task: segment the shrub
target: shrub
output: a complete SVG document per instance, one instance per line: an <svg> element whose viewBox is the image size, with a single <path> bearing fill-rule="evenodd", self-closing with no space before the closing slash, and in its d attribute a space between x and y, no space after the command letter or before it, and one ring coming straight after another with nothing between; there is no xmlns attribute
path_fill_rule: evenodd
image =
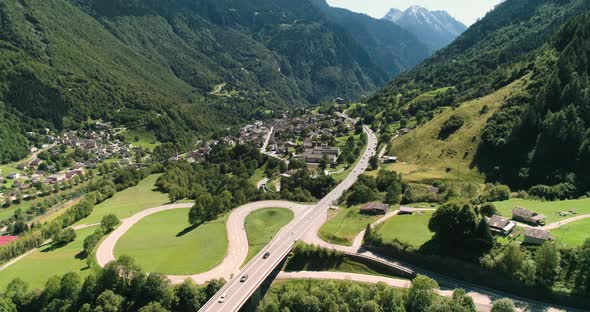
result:
<svg viewBox="0 0 590 312"><path fill-rule="evenodd" d="M456 115L452 115L448 120L444 122L440 130L439 135L439 139L444 140L457 131L464 125L464 120L460 117Z"/></svg>

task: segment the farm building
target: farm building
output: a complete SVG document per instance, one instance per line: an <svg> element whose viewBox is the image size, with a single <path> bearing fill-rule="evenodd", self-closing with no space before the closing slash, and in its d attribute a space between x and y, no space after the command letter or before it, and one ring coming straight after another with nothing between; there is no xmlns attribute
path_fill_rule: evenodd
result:
<svg viewBox="0 0 590 312"><path fill-rule="evenodd" d="M402 206L402 207L399 208L399 215L412 215L414 212L414 208Z"/></svg>
<svg viewBox="0 0 590 312"><path fill-rule="evenodd" d="M374 203L368 203L364 205L360 208L360 212L366 214L372 214L376 215L381 214L387 214L389 210L389 205L382 203L372 202Z"/></svg>
<svg viewBox="0 0 590 312"><path fill-rule="evenodd" d="M522 222L534 225L544 225L545 223L545 219L546 217L544 215L538 214L530 210L520 207L518 207L513 210L513 220Z"/></svg>
<svg viewBox="0 0 590 312"><path fill-rule="evenodd" d="M490 227L490 229L493 233L505 236L511 234L515 227L516 227L516 223L513 222L506 218L499 216L495 215L488 219L488 224Z"/></svg>
<svg viewBox="0 0 590 312"><path fill-rule="evenodd" d="M554 240L552 239L554 238L550 236L549 232L544 230L533 228L525 228L524 235L524 242L525 244L536 245L541 245L548 241Z"/></svg>

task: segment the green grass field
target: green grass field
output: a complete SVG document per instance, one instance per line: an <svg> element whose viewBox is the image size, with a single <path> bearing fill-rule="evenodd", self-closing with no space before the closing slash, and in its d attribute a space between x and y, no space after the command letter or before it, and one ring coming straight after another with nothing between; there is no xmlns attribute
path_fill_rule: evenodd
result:
<svg viewBox="0 0 590 312"><path fill-rule="evenodd" d="M149 131L141 130L125 130L122 134L125 138L125 142L131 144L136 147L140 147L145 149L152 150L156 147L161 144L153 133Z"/></svg>
<svg viewBox="0 0 590 312"><path fill-rule="evenodd" d="M249 246L248 255L245 262L247 262L251 259L270 242L277 233L295 217L292 211L288 209L274 208L269 208L256 211L247 216L245 220L245 226L248 238Z"/></svg>
<svg viewBox="0 0 590 312"><path fill-rule="evenodd" d="M141 220L136 224L117 242L114 252L117 258L123 255L132 256L145 272L157 272L166 274L179 275L195 274L208 271L222 261L226 254L228 244L226 226L226 217L201 225L195 228L190 228L187 217L189 209L176 209L153 214Z"/></svg>
<svg viewBox="0 0 590 312"><path fill-rule="evenodd" d="M484 181L483 175L472 166L474 157L480 142L481 133L487 121L501 106L505 98L512 93L522 89L524 85L523 81L519 80L486 97L466 102L455 109L448 109L431 120L406 135L392 141L388 154L397 156L401 162L386 167L404 174L404 180L409 182L430 184L434 181L454 181L473 182L480 183ZM460 116L465 122L462 128L443 141L439 139L438 135L443 124L454 115ZM486 105L489 109L487 113L481 114L482 110Z"/></svg>
<svg viewBox="0 0 590 312"><path fill-rule="evenodd" d="M573 209L577 210L577 215L590 214L590 199L573 200L563 201L542 201L534 200L512 199L507 201L497 202L493 203L503 216L512 218L512 210L516 207L521 207L529 209L546 216L546 223L551 223L576 216L572 215L561 217L558 213L562 211L567 212Z"/></svg>
<svg viewBox="0 0 590 312"><path fill-rule="evenodd" d="M140 182L135 186L119 192L109 199L95 207L92 214L88 217L78 222L77 224L92 224L100 222L105 215L111 214L115 214L120 220L131 216L140 211L165 204L169 202L168 196L156 190L154 185L160 175L155 174L149 176Z"/></svg>
<svg viewBox="0 0 590 312"><path fill-rule="evenodd" d="M20 278L30 284L31 288L40 288L44 286L47 279L55 275L62 275L69 272L74 272L78 273L82 276L86 276L90 271L87 267L87 261L76 257L83 249L83 242L86 237L94 232L95 228L88 228L76 232L77 236L75 241L67 245L57 249L49 251L47 250L48 246L42 247L34 251L3 271L0 271L0 290L4 290L7 284L15 278Z"/></svg>
<svg viewBox="0 0 590 312"><path fill-rule="evenodd" d="M380 218L382 216L374 216L362 214L360 212L360 205L347 208L341 208L334 211L330 211L330 219L320 228L319 235L322 239L328 242L347 246L351 246L355 237L369 224L371 224Z"/></svg>
<svg viewBox="0 0 590 312"><path fill-rule="evenodd" d="M583 245L586 240L590 238L590 219L585 219L583 220L577 221L563 226L557 229L551 231L551 233L556 239L557 243L562 243L569 247L574 248Z"/></svg>
<svg viewBox="0 0 590 312"><path fill-rule="evenodd" d="M432 238L433 234L428 228L428 223L433 213L429 211L421 214L394 216L381 225L377 226L377 232L382 235L385 242L394 240L395 239L413 245L411 246L419 247L421 246Z"/></svg>

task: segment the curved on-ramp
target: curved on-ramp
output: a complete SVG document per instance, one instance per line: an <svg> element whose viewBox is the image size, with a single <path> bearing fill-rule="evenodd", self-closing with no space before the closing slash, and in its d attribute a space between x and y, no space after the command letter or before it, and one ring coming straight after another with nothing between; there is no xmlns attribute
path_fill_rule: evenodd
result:
<svg viewBox="0 0 590 312"><path fill-rule="evenodd" d="M191 279L197 283L202 284L213 279L222 278L229 279L240 271L240 267L247 257L249 247L248 240L244 225L245 218L251 213L258 210L269 208L283 208L293 210L295 218L280 231L284 231L301 219L303 215L304 210L311 206L284 201L261 201L247 204L237 208L232 211L228 219L226 226L228 237L228 247L226 255L222 262L207 272L191 275L168 275L169 280L174 284L181 283L187 279ZM148 209L140 212L127 219L123 220L121 225L111 233L108 236L100 245L97 250L96 255L98 264L103 267L111 261L115 261L114 250L117 242L131 227L144 218L153 214L169 210L190 208L194 204L189 203L185 204L171 204Z"/></svg>

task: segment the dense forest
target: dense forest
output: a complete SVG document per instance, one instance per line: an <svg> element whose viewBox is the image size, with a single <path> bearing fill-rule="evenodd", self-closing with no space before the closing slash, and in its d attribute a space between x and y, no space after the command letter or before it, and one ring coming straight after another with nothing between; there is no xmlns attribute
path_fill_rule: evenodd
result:
<svg viewBox="0 0 590 312"><path fill-rule="evenodd" d="M295 3L286 0L244 1L126 1L62 0L52 1L21 0L0 3L0 16L0 136L5 144L0 147L0 162L23 158L27 143L23 133L41 128L57 129L78 127L89 118L113 121L130 128L146 128L156 133L160 141L189 145L198 136L210 135L229 126L241 124L249 119L262 117L268 110L313 104L339 97L353 99L371 92L384 85L392 75L408 69L427 56L428 50L414 37L397 26L379 22L363 15L347 15L337 19L329 16L330 7L319 11L317 2L308 0ZM363 29L375 36L368 42L351 27L345 26L352 21L363 23ZM375 57L378 52L388 57Z"/></svg>
<svg viewBox="0 0 590 312"><path fill-rule="evenodd" d="M567 198L590 191L590 168L587 163L590 158L590 84L588 77L590 70L590 14L585 14L566 24L553 38L542 54L530 66L533 72L529 88L518 95L517 100L509 101L488 123L483 133L483 144L480 148L478 161L486 172L490 173L493 178L520 186L529 186L533 184L550 185L540 194L549 198Z"/></svg>
<svg viewBox="0 0 590 312"><path fill-rule="evenodd" d="M0 294L0 311L6 312L27 311L33 312L45 311L114 312L134 311L147 312L159 312L174 311L183 312L196 311L223 286L224 280L213 280L205 286L198 286L189 281L172 287L165 275L155 273L146 274L134 263L133 259L123 256L116 261L110 263L103 269L98 269L84 278L75 273L68 273L62 276L55 276L48 280L43 290L30 289L27 283L19 279L13 280Z"/></svg>
<svg viewBox="0 0 590 312"><path fill-rule="evenodd" d="M581 0L509 0L500 4L450 45L409 72L395 79L385 88L367 100L368 105L355 109L355 114L382 128L389 123L400 120L403 125L413 117L420 123L432 118L443 107L455 107L466 101L486 96L519 79L523 79L527 82L525 87L512 93L488 122L481 134L482 140L472 166L477 166L491 182L502 182L516 189L532 190L536 196L550 199L575 197L585 194L590 188L587 174L589 113L588 78L588 15L581 15L590 9L590 2ZM444 140L463 124L452 120L442 128L438 140ZM438 94L424 101L413 100L430 91Z"/></svg>

